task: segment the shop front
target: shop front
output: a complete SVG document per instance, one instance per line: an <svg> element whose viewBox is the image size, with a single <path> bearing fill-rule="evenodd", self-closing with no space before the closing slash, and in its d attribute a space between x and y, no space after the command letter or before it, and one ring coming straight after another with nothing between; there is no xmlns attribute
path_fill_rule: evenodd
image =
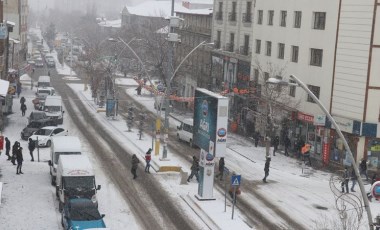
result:
<svg viewBox="0 0 380 230"><path fill-rule="evenodd" d="M365 138L366 153L364 154L364 158L367 157L368 166L367 167L370 176L374 173L378 173L380 169L380 136L377 131L378 131L378 126L377 124L369 123L363 123L362 126L362 135L366 137Z"/></svg>

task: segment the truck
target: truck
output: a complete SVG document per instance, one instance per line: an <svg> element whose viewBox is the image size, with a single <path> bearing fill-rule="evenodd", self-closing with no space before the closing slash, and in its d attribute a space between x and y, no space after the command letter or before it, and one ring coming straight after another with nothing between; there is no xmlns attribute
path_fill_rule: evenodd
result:
<svg viewBox="0 0 380 230"><path fill-rule="evenodd" d="M50 168L51 182L52 186L56 185L56 181L57 171L58 161L61 155L80 155L82 151L81 144L79 138L75 136L57 136L51 138L51 142L50 159L48 162Z"/></svg>
<svg viewBox="0 0 380 230"><path fill-rule="evenodd" d="M91 200L97 207L98 203L96 195L97 191L101 189L100 185L96 186L95 176L93 168L90 161L88 157L84 155L61 155L59 158L58 163L56 183L56 194L59 201L59 210L61 211L68 200L74 198L86 198Z"/></svg>
<svg viewBox="0 0 380 230"><path fill-rule="evenodd" d="M54 120L58 121L57 122L57 124L63 124L63 115L64 113L62 105L62 100L61 96L59 96L53 95L55 96L47 95L43 107L43 111L45 111L46 115Z"/></svg>

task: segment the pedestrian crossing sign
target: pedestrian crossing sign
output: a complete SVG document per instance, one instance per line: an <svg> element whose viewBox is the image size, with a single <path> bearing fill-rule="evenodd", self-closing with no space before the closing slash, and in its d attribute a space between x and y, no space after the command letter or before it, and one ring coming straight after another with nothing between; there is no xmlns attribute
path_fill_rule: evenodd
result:
<svg viewBox="0 0 380 230"><path fill-rule="evenodd" d="M234 186L240 186L241 179L241 175L233 175L231 178L231 185Z"/></svg>

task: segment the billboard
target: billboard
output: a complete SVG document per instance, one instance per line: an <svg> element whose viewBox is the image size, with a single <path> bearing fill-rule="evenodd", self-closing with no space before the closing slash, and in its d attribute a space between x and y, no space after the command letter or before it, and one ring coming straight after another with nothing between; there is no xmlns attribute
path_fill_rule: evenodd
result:
<svg viewBox="0 0 380 230"><path fill-rule="evenodd" d="M205 89L198 88L195 90L194 109L194 127L193 131L194 143L202 149L208 151L215 157L224 157L226 150L227 131L228 119L228 98L215 93Z"/></svg>

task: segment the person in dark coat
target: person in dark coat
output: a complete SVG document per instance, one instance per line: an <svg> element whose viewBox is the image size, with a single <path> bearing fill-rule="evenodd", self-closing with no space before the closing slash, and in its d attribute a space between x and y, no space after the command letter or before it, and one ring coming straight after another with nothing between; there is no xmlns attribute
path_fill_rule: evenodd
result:
<svg viewBox="0 0 380 230"><path fill-rule="evenodd" d="M256 132L254 140L255 147L257 147L259 142L260 138L261 137L259 132Z"/></svg>
<svg viewBox="0 0 380 230"><path fill-rule="evenodd" d="M6 151L5 155L9 157L8 158L7 160L11 160L11 157L9 153L10 152L11 144L8 138L6 136L5 138L5 143Z"/></svg>
<svg viewBox="0 0 380 230"><path fill-rule="evenodd" d="M343 172L341 185L342 193L344 193L345 192L345 188L346 188L346 193L349 193L348 186L350 176L350 172L349 172L347 167L346 166Z"/></svg>
<svg viewBox="0 0 380 230"><path fill-rule="evenodd" d="M216 176L217 179L220 175L220 181L224 180L223 179L224 170L225 166L224 157L221 157L219 161L219 169L218 167L219 171L219 174L217 175Z"/></svg>
<svg viewBox="0 0 380 230"><path fill-rule="evenodd" d="M304 148L305 142L302 138L301 138L300 137L297 143L297 158L300 158L301 156L303 146Z"/></svg>
<svg viewBox="0 0 380 230"><path fill-rule="evenodd" d="M25 116L25 111L26 113L27 108L25 104L21 104L22 117L23 116Z"/></svg>
<svg viewBox="0 0 380 230"><path fill-rule="evenodd" d="M138 165L140 162L136 155L137 154L133 154L132 159L132 163L131 161L132 165L131 172L133 175L133 179L136 179L137 177L137 171Z"/></svg>
<svg viewBox="0 0 380 230"><path fill-rule="evenodd" d="M17 141L16 140L12 147L12 156L11 161L13 165L16 165L17 151L18 147L20 147L20 143Z"/></svg>
<svg viewBox="0 0 380 230"><path fill-rule="evenodd" d="M267 183L266 179L269 175L269 171L271 158L269 157L266 158L265 168L264 166L265 177L262 179L264 183Z"/></svg>
<svg viewBox="0 0 380 230"><path fill-rule="evenodd" d="M191 173L187 180L187 182L191 182L190 181L193 177L195 175L198 182L199 182L199 177L198 173L199 169L199 160L194 156L193 155L193 160L191 168Z"/></svg>
<svg viewBox="0 0 380 230"><path fill-rule="evenodd" d="M276 136L273 141L273 146L274 146L273 151L273 155L274 157L277 150L278 150L279 142L279 138L280 137Z"/></svg>
<svg viewBox="0 0 380 230"><path fill-rule="evenodd" d="M286 136L284 140L285 154L285 156L289 156L289 153L288 153L290 145L291 145L291 142L288 136Z"/></svg>
<svg viewBox="0 0 380 230"><path fill-rule="evenodd" d="M351 173L351 182L352 180L351 192L355 192L354 188L356 184L357 180L357 176L356 176L354 168L352 166Z"/></svg>
<svg viewBox="0 0 380 230"><path fill-rule="evenodd" d="M28 148L30 152L31 157L31 161L34 161L33 152L36 146L35 147L35 142L30 138L29 137Z"/></svg>
<svg viewBox="0 0 380 230"><path fill-rule="evenodd" d="M22 96L20 100L20 104L24 104L26 100L23 96Z"/></svg>
<svg viewBox="0 0 380 230"><path fill-rule="evenodd" d="M366 177L367 182L368 180L367 165L367 160L364 158L363 158L360 163L359 167L360 171L360 175L363 175L363 173Z"/></svg>
<svg viewBox="0 0 380 230"><path fill-rule="evenodd" d="M149 171L150 167L151 155L152 150L150 147L146 153L145 158L146 163L145 172L150 173Z"/></svg>
<svg viewBox="0 0 380 230"><path fill-rule="evenodd" d="M22 147L18 146L17 150L16 151L17 168L16 174L23 174L22 170L21 172L22 167L23 157L22 151Z"/></svg>

